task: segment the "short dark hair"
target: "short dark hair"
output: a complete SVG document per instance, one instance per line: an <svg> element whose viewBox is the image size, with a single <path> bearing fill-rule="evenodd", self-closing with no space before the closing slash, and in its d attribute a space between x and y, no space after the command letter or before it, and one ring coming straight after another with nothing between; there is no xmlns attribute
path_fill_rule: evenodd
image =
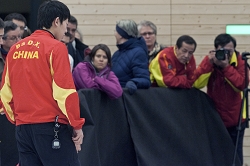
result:
<svg viewBox="0 0 250 166"><path fill-rule="evenodd" d="M16 24L11 21L5 21L4 24L4 34L3 39L5 40L6 39L6 35L9 31L13 31L17 29L18 27Z"/></svg>
<svg viewBox="0 0 250 166"><path fill-rule="evenodd" d="M7 15L4 19L4 21L12 21L13 19L24 22L24 23L26 27L27 23L26 19L22 14L18 13L11 13Z"/></svg>
<svg viewBox="0 0 250 166"><path fill-rule="evenodd" d="M223 34L219 34L215 39L214 42L214 46L216 49L220 46L223 47L229 43L232 42L234 44L234 48L236 48L237 44L235 39L230 35L225 33L221 33Z"/></svg>
<svg viewBox="0 0 250 166"><path fill-rule="evenodd" d="M0 29L3 29L4 27L4 22L0 17Z"/></svg>
<svg viewBox="0 0 250 166"><path fill-rule="evenodd" d="M111 52L108 46L104 44L99 44L95 46L94 47L91 51L89 55L89 56L92 61L96 53L99 49L103 50L106 54L108 59L108 64L111 68Z"/></svg>
<svg viewBox="0 0 250 166"><path fill-rule="evenodd" d="M72 24L76 25L76 28L78 26L78 22L76 18L73 16L71 14L68 22Z"/></svg>
<svg viewBox="0 0 250 166"><path fill-rule="evenodd" d="M38 12L37 23L38 28L41 29L44 27L48 29L52 26L52 23L58 16L61 24L64 20L71 18L70 17L70 12L67 6L61 2L59 1L54 1L50 0L52 1L46 1L40 5Z"/></svg>
<svg viewBox="0 0 250 166"><path fill-rule="evenodd" d="M190 36L188 35L184 35L180 36L177 40L176 45L178 49L182 47L183 42L187 43L185 44L190 44L190 45L194 44L195 46L194 51L196 49L197 45L196 41Z"/></svg>

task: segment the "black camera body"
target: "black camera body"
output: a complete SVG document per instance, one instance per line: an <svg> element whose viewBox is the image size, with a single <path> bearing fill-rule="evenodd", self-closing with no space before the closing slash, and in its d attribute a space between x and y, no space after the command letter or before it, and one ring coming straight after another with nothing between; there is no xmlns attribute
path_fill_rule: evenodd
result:
<svg viewBox="0 0 250 166"><path fill-rule="evenodd" d="M216 53L215 52L215 57L219 60L225 60L227 55L228 57L230 54L230 50L229 50L222 48L220 49L219 49L215 51Z"/></svg>

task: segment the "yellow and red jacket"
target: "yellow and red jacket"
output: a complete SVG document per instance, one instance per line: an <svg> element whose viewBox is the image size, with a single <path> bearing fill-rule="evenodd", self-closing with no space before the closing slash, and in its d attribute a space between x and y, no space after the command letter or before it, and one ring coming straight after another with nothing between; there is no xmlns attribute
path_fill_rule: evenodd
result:
<svg viewBox="0 0 250 166"><path fill-rule="evenodd" d="M226 127L237 126L241 108L243 95L242 91L244 90L245 86L245 73L244 62L241 55L237 55L234 53L230 61L230 65L229 65L223 69L219 68L212 64L207 55L203 60L196 70L195 73L196 80L193 86L199 89L207 86L207 94L211 97L215 104L216 108L222 119ZM246 117L245 108L243 114L243 119Z"/></svg>
<svg viewBox="0 0 250 166"><path fill-rule="evenodd" d="M193 55L187 64L184 64L180 63L176 56L175 49L175 47L169 47L164 49L160 52L158 54L151 62L149 67L150 73L150 81L151 79L152 86L167 87L189 88L191 88L194 81L194 79L193 75L196 68L196 64Z"/></svg>
<svg viewBox="0 0 250 166"><path fill-rule="evenodd" d="M59 115L59 122L65 124L70 124L75 129L81 129L85 119L80 118L79 101L78 95L75 88L71 72L70 71L70 67L67 48L63 43L55 39L51 33L45 30L37 30L30 36L13 45L8 53L3 75L2 80L1 97L6 115L9 121L17 125L39 123L54 122L56 116Z"/></svg>

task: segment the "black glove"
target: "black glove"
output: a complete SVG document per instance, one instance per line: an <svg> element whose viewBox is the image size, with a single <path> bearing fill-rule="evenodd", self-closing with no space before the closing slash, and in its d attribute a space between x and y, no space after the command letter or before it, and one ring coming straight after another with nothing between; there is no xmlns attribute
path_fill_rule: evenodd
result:
<svg viewBox="0 0 250 166"><path fill-rule="evenodd" d="M132 81L128 81L125 86L125 88L128 88L130 96L131 95L132 95L136 92L137 88L136 84Z"/></svg>

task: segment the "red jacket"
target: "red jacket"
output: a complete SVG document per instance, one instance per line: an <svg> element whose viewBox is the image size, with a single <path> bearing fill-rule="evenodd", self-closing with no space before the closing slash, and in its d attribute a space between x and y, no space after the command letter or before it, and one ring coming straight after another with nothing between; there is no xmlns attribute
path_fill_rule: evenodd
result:
<svg viewBox="0 0 250 166"><path fill-rule="evenodd" d="M67 48L62 42L55 40L53 36L50 32L43 30L37 30L30 36L20 41L13 46L11 48L8 54L2 79L1 99L3 103L6 115L9 120L17 125L39 123L54 122L56 115L59 115L59 123L69 124L76 129L81 129L85 120L80 118L79 101L78 95L75 88L70 68Z"/></svg>
<svg viewBox="0 0 250 166"><path fill-rule="evenodd" d="M238 56L234 53L230 61L230 65L223 69L219 69L219 68L210 63L208 56L205 57L195 72L196 77L198 77L193 86L197 88L202 88L207 85L207 94L211 97L215 104L216 108L222 119L226 127L231 127L237 125L241 107L242 99L242 91L245 86L245 76L244 61L242 60L242 56L238 55Z"/></svg>
<svg viewBox="0 0 250 166"><path fill-rule="evenodd" d="M156 84L156 86L165 87L170 87L187 88L191 88L194 81L193 75L196 68L196 64L193 55L190 60L187 64L184 64L180 63L176 56L176 54L174 50L176 48L172 47L170 47L163 49L151 62L149 67L150 73L150 79L153 86Z"/></svg>

